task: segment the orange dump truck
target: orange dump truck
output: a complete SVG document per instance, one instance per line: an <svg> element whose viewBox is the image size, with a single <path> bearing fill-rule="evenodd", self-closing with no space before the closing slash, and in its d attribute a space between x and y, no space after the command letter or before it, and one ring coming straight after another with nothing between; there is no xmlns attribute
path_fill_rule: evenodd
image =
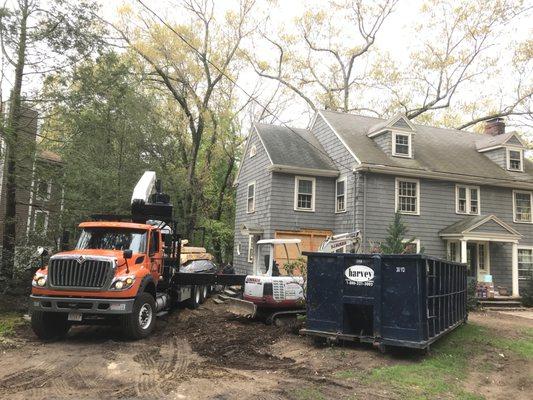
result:
<svg viewBox="0 0 533 400"><path fill-rule="evenodd" d="M157 315L163 313L175 304L186 301L189 307L196 308L208 296L210 288L217 284L242 284L245 276L235 275L219 275L210 255L202 248L183 246L180 236L176 232L176 222L172 220L172 207L167 196L161 192L153 172L147 171L136 187L140 185L143 193L132 196L132 214L129 222L117 217L101 216L94 221L80 223L81 233L74 250L57 253L49 258L48 264L37 270L33 278L31 300L32 310L31 321L34 332L41 340L64 336L72 325L97 323L120 324L126 337L139 340L149 335L153 329ZM148 173L151 179L145 179Z"/></svg>

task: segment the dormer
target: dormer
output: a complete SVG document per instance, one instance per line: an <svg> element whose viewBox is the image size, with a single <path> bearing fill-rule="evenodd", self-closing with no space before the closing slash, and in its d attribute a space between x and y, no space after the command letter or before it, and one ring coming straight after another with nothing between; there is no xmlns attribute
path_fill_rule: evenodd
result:
<svg viewBox="0 0 533 400"><path fill-rule="evenodd" d="M486 136L476 141L476 147L478 152L482 153L502 168L512 172L524 172L524 151L527 147L516 132L505 133L505 124L502 118L496 118L486 122L484 132Z"/></svg>
<svg viewBox="0 0 533 400"><path fill-rule="evenodd" d="M404 114L398 114L390 119L370 127L367 134L368 137L373 139L376 144L388 155L393 157L410 158L414 157L413 137L416 132L416 128Z"/></svg>

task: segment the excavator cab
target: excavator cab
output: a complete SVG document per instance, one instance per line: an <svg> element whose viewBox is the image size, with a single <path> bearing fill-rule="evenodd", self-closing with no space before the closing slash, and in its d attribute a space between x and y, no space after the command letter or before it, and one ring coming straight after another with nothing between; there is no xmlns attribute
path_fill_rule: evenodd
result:
<svg viewBox="0 0 533 400"><path fill-rule="evenodd" d="M301 239L264 239L256 242L254 250L253 267L253 275L274 276L287 275L283 266L292 260L301 256L301 251L300 249Z"/></svg>

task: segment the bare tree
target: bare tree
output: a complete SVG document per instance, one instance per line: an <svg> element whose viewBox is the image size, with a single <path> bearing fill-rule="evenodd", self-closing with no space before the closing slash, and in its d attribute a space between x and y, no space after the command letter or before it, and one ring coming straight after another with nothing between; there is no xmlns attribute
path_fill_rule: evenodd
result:
<svg viewBox="0 0 533 400"><path fill-rule="evenodd" d="M263 31L261 35L277 54L277 59L271 63L260 59L258 55L249 54L248 58L257 74L262 77L278 81L301 97L312 110L323 107L339 110L346 112L365 109L365 107L353 105L351 98L359 86L366 83L364 68L368 61L366 57L375 43L376 38L384 23L394 10L397 0L384 0L377 2L365 2L358 0L341 2L330 1L317 11L310 11L297 20L299 36L295 38L283 35L276 37L270 32Z"/></svg>
<svg viewBox="0 0 533 400"><path fill-rule="evenodd" d="M452 105L460 107L459 97L463 89L471 88L496 78L494 70L499 56L491 53L507 25L525 11L521 0L509 0L494 2L487 2L482 0L454 2L446 0L430 0L423 9L422 22L416 27L417 31L428 33L420 48L414 48L410 55L411 61L405 69L399 71L392 66L388 75L383 76L380 85L388 90L392 97L386 109L391 110L401 109L410 119L435 111L446 109ZM470 121L458 124L458 129L463 129L483 121L500 116L507 116L523 112L522 105L531 98L531 87L527 88L521 87L517 92L516 97L505 104L500 104L497 110L474 118Z"/></svg>

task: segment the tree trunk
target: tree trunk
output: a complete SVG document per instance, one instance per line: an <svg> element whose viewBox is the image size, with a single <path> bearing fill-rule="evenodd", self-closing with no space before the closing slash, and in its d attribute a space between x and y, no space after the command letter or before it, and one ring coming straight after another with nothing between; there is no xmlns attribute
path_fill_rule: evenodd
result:
<svg viewBox="0 0 533 400"><path fill-rule="evenodd" d="M227 170L226 171L223 182L217 201L217 205L213 219L219 221L222 219L223 208L226 191L229 186L229 182L235 163L234 157L230 157ZM216 262L221 263L223 262L222 248L222 244L219 238L213 236L212 239L213 246L215 259Z"/></svg>
<svg viewBox="0 0 533 400"><path fill-rule="evenodd" d="M14 264L14 258L16 239L16 186L17 164L16 153L19 143L19 133L21 118L21 99L22 81L24 72L26 53L27 31L28 5L26 1L21 8L20 32L19 36L14 85L10 101L10 110L8 116L6 134L6 156L7 160L6 177L6 209L5 216L2 249L2 269L1 273L4 278L12 279Z"/></svg>

